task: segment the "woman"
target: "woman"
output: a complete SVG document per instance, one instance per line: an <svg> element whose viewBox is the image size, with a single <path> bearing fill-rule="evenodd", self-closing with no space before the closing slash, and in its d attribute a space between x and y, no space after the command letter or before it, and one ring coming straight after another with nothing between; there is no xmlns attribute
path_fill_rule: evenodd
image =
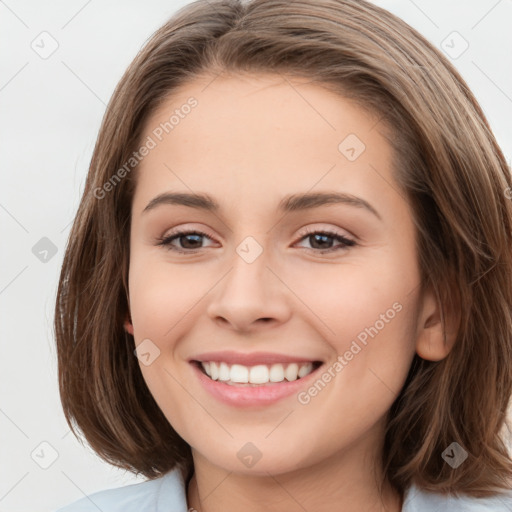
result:
<svg viewBox="0 0 512 512"><path fill-rule="evenodd" d="M95 494L60 510L201 510L356 510L421 511L489 506L494 510L511 510L511 461L502 437L511 390L512 312L512 206L506 194L512 185L509 169L481 110L462 78L442 54L403 21L370 3L349 0L297 1L198 1L182 9L154 35L124 74L108 106L63 264L55 313L61 399L69 425L73 419L97 453L110 463L148 477L148 482Z"/></svg>

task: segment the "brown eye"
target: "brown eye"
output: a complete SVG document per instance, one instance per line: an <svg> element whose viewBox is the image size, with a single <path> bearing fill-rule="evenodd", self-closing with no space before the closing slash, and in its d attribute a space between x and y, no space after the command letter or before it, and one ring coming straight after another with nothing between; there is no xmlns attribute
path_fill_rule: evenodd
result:
<svg viewBox="0 0 512 512"><path fill-rule="evenodd" d="M191 231L177 231L165 237L160 238L157 245L163 246L169 250L184 254L190 254L195 253L204 248L202 244L204 237L209 240L213 240L208 234L198 230ZM310 231L303 235L300 240L308 240L311 246L307 250L322 254L346 249L356 245L356 242L336 232L321 230L317 231ZM337 241L339 245L333 245Z"/></svg>
<svg viewBox="0 0 512 512"><path fill-rule="evenodd" d="M178 231L160 239L158 245L166 247L169 250L176 251L182 253L193 253L202 248L202 238L205 237L212 241L210 236L203 232L196 230L194 231ZM178 247L172 242L178 241L179 245Z"/></svg>
<svg viewBox="0 0 512 512"><path fill-rule="evenodd" d="M311 248L305 248L316 252L325 253L332 252L345 249L356 245L355 241L347 238L339 233L328 231L308 231L300 240L309 240ZM338 241L341 244L333 247L333 244L332 240Z"/></svg>

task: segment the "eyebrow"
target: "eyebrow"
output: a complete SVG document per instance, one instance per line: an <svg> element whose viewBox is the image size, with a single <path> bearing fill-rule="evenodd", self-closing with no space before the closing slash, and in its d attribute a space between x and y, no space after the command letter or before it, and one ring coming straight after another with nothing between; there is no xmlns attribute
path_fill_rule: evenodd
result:
<svg viewBox="0 0 512 512"><path fill-rule="evenodd" d="M278 210L284 212L293 212L311 209L330 204L345 204L365 209L382 221L382 218L375 208L365 200L351 194L330 192L329 193L316 192L310 193L292 194L284 197L278 204ZM167 192L159 195L152 199L144 209L142 213L146 213L160 205L180 205L212 212L217 214L221 209L219 203L212 197L209 194L177 192Z"/></svg>

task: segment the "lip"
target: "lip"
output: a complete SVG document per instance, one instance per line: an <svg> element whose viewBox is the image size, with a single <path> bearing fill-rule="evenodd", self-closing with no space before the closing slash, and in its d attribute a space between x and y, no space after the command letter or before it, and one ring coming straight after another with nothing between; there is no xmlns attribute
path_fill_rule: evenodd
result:
<svg viewBox="0 0 512 512"><path fill-rule="evenodd" d="M220 351L214 352L203 353L193 357L189 358L189 362L197 361L202 362L224 362L230 365L235 364L240 364L246 366L255 366L260 364L291 363L323 362L316 358L305 358L281 354L265 352L244 353L233 351Z"/></svg>
<svg viewBox="0 0 512 512"><path fill-rule="evenodd" d="M298 394L302 389L310 386L311 381L319 376L319 371L324 365L323 363L306 376L294 381L284 381L280 383L271 383L255 386L239 386L226 384L221 381L217 381L213 380L203 372L200 363L196 360L192 360L190 363L199 380L208 393L221 402L228 405L240 408L257 407L263 407L268 406L294 394ZM295 358L292 362L298 361Z"/></svg>

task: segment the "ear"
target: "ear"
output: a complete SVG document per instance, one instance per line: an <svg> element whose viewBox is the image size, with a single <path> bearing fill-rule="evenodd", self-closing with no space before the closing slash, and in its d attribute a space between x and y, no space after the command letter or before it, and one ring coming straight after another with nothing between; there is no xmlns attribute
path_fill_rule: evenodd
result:
<svg viewBox="0 0 512 512"><path fill-rule="evenodd" d="M127 313L124 324L125 331L132 335L133 337L134 332L132 323L131 322L131 318L129 313Z"/></svg>
<svg viewBox="0 0 512 512"><path fill-rule="evenodd" d="M444 301L444 308L442 312L441 307L441 297L438 296L432 286L429 286L422 297L420 305L420 311L418 319L418 331L416 341L416 352L422 359L434 361L438 361L444 359L452 349L456 340L460 325L460 310L458 298L458 294L454 293ZM455 291L455 286L448 288Z"/></svg>

